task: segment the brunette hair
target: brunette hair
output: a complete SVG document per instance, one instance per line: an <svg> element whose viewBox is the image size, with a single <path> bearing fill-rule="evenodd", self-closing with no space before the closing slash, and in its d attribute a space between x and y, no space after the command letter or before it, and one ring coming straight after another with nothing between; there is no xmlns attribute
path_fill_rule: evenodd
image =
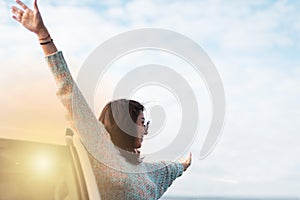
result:
<svg viewBox="0 0 300 200"><path fill-rule="evenodd" d="M122 99L118 99L110 102L106 104L101 113L99 119L102 123L110 135L112 141L114 145L122 149L130 152L134 152L134 144L137 137L137 133L136 124L135 124L140 113L144 111L144 106L138 102L133 100Z"/></svg>

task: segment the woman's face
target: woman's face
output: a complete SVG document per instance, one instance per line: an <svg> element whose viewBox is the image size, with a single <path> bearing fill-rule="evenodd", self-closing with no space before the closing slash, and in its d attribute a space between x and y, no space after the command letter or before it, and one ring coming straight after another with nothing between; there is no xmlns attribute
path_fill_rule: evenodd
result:
<svg viewBox="0 0 300 200"><path fill-rule="evenodd" d="M135 148L140 148L142 144L143 140L143 136L147 134L147 130L145 128L145 120L144 115L142 111L140 111L140 113L138 117L136 122L137 126L137 131L138 137L136 139L135 144Z"/></svg>

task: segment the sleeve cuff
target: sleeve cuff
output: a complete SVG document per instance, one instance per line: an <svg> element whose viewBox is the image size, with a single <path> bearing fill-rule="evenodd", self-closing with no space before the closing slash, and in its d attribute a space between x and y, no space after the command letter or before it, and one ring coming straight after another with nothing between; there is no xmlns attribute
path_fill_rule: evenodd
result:
<svg viewBox="0 0 300 200"><path fill-rule="evenodd" d="M66 73L68 70L68 68L62 53L61 51L58 51L52 54L48 54L50 55L45 56L45 59L52 72L54 75L58 75Z"/></svg>
<svg viewBox="0 0 300 200"><path fill-rule="evenodd" d="M176 166L178 170L177 173L177 177L181 176L183 174L184 170L183 164L179 162L175 162Z"/></svg>

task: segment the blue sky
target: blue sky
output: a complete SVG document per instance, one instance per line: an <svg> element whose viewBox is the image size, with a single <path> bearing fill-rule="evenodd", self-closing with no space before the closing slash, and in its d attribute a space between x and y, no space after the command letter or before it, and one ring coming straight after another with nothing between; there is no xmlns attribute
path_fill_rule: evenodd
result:
<svg viewBox="0 0 300 200"><path fill-rule="evenodd" d="M63 51L74 76L77 75L84 60L96 47L113 36L128 30L147 27L163 28L172 30L187 36L199 44L213 60L222 78L225 90L227 107L226 119L222 137L212 154L204 160L200 161L195 156L191 169L170 188L167 195L234 195L299 196L300 172L299 126L300 118L300 61L298 57L300 50L299 33L300 29L299 16L300 3L296 1L180 1L173 0L165 1L110 1L74 0L62 1L40 0L39 5L44 19L59 49ZM2 95L0 101L0 135L4 137L15 137L33 140L64 143L63 133L67 125L64 119L64 110L55 96L56 87L49 71L46 66L37 41L34 35L26 31L10 18L10 7L14 1L0 1L0 58L1 62L0 75L0 88ZM201 143L200 139L196 139L191 149L194 155L199 155ZM25 1L30 5L32 1ZM204 130L207 125L202 125Z"/></svg>

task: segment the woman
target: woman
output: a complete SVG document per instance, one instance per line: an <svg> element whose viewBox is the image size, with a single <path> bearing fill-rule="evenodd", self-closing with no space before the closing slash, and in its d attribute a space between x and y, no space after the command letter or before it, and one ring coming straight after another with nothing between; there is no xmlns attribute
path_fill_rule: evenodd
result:
<svg viewBox="0 0 300 200"><path fill-rule="evenodd" d="M13 18L30 31L36 34L38 38L48 64L52 72L59 87L58 95L64 106L66 107L70 122L79 135L83 144L88 151L99 189L102 199L159 199L176 178L180 176L191 164L191 153L186 160L178 162L163 162L149 163L143 162L138 150L142 144L143 135L147 134L147 125L144 125L143 106L136 101L123 99L110 102L104 108L98 121L88 106L81 93L72 78L62 54L62 52L58 51L47 29L44 24L37 5L37 0L34 1L34 10L29 9L25 4L18 0L15 1L22 7L18 8L12 5Z"/></svg>

